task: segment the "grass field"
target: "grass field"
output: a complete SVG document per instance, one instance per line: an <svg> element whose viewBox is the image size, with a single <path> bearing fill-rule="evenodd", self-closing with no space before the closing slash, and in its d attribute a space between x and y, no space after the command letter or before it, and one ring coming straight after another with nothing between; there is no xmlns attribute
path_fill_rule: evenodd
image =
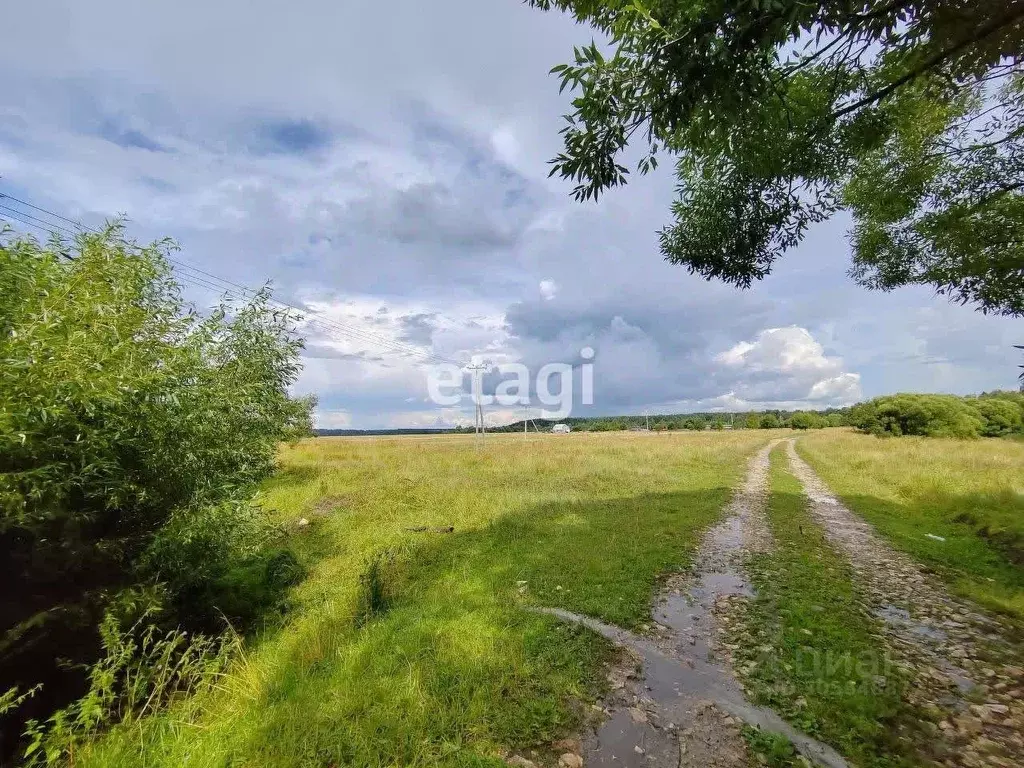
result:
<svg viewBox="0 0 1024 768"><path fill-rule="evenodd" d="M797 449L842 500L900 548L936 571L960 593L990 608L1024 621L1024 442L994 439L967 440L909 437L883 439L841 430L827 430L808 434L797 442Z"/></svg>
<svg viewBox="0 0 1024 768"><path fill-rule="evenodd" d="M550 436L495 435L479 450L471 437L310 440L283 452L283 470L266 488L266 506L293 532L311 568L310 577L296 589L294 610L284 629L273 631L248 650L215 692L181 702L161 715L119 728L76 756L76 764L101 766L498 765L504 749L543 742L565 734L577 717L572 702L591 697L608 647L593 635L522 609L530 604L562 607L630 627L647 619L657 575L686 565L702 530L717 518L751 454L774 435L770 432L642 434L621 433ZM411 532L406 528L455 526L453 533Z"/></svg>
<svg viewBox="0 0 1024 768"><path fill-rule="evenodd" d="M74 764L92 766L503 766L502 755L569 735L581 716L580 703L596 698L610 646L591 633L531 612L529 606L556 606L631 628L647 622L658 576L687 565L703 531L718 518L753 452L781 432L760 431L491 436L482 448L470 436L316 439L283 450L281 471L264 487L264 508L286 531L310 573L294 590L285 622L250 642L215 690L178 701L157 715L120 726L76 753ZM919 739L900 694L900 672L862 660L882 661L875 619L865 614L848 566L825 539L778 449L772 456L769 520L777 547L749 563L758 595L749 610L737 662L754 698L775 708L797 726L838 747L858 765L878 767L911 765L910 748ZM797 449L848 504L900 547L947 578L963 594L1019 618L1024 614L1021 543L1024 532L1024 443L1002 440L877 439L841 429L801 434ZM750 740L776 766L793 760L787 744L758 731Z"/></svg>

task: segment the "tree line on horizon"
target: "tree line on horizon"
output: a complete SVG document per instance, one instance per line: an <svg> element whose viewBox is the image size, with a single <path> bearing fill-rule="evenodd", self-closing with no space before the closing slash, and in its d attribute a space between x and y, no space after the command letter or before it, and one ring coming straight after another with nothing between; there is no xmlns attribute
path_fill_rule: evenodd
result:
<svg viewBox="0 0 1024 768"><path fill-rule="evenodd" d="M832 427L853 427L863 432L881 436L913 435L956 438L1001 437L1024 433L1024 392L996 391L975 396L905 393L883 396L845 408L832 408L820 411L771 409L762 411L572 417L559 420L535 419L529 422L527 431L537 429L548 432L555 424L565 423L575 432L603 432L647 429L653 431L751 429L771 429L788 428L802 430ZM379 430L331 429L315 430L318 436L336 436L422 434L473 434L472 426L458 426L453 428ZM511 433L524 431L524 422L520 420L509 424L488 428L488 432Z"/></svg>

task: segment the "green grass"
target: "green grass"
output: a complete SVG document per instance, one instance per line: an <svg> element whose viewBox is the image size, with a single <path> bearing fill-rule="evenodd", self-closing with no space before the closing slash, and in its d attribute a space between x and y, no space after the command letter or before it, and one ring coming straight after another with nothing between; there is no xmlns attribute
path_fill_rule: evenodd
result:
<svg viewBox="0 0 1024 768"><path fill-rule="evenodd" d="M881 438L845 431L829 430L799 439L797 449L842 500L896 546L931 568L960 594L1019 620L1024 620L1024 442L998 439L964 440L913 437ZM941 537L944 541L931 538L926 534Z"/></svg>
<svg viewBox="0 0 1024 768"><path fill-rule="evenodd" d="M801 765L798 761L798 753L790 740L783 735L747 725L743 725L742 730L742 735L748 746L752 757L751 764L768 768L788 768Z"/></svg>
<svg viewBox="0 0 1024 768"><path fill-rule="evenodd" d="M901 702L901 680L895 666L889 663L880 640L878 622L863 609L848 564L828 543L821 528L812 519L798 482L789 472L783 446L771 454L771 494L767 517L777 546L772 553L753 556L748 566L757 595L749 604L736 639L740 641L735 663L755 702L769 706L805 732L836 747L857 766L913 766L903 743L897 737L900 723L909 723L911 718ZM787 765L792 755L784 740L748 732L748 743L772 765Z"/></svg>
<svg viewBox="0 0 1024 768"><path fill-rule="evenodd" d="M479 451L471 438L318 439L284 451L282 472L265 488L266 508L293 529L310 574L291 594L294 608L285 626L251 645L214 692L179 702L161 715L118 728L76 755L76 765L167 766L499 765L503 750L541 743L565 734L578 720L577 701L592 699L609 646L592 634L524 610L529 605L559 606L630 627L646 620L658 575L686 565L703 529L717 519L750 454L773 435L766 432L635 435L627 433L549 437L495 436ZM408 526L455 526L452 534L411 533ZM297 528L301 516L312 524Z"/></svg>

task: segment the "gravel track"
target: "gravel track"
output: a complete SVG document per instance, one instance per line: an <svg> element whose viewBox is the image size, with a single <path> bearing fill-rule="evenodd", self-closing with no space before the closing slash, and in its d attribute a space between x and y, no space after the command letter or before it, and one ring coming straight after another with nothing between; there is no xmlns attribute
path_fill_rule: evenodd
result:
<svg viewBox="0 0 1024 768"><path fill-rule="evenodd" d="M909 672L910 688L907 693L912 703L933 716L934 722L924 724L933 731L929 757L940 764L951 766L1017 768L1024 765L1024 650L1010 625L951 595L941 583L908 556L894 549L866 522L841 503L796 451L794 438L786 441L790 465L810 501L810 511L832 544L849 559L858 585L871 611L883 621L885 642L894 659Z"/></svg>

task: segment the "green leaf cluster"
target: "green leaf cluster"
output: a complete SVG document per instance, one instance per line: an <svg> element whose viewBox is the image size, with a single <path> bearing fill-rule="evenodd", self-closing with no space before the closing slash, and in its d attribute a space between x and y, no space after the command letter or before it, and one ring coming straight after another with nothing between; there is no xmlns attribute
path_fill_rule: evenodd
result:
<svg viewBox="0 0 1024 768"><path fill-rule="evenodd" d="M655 169L662 153L674 160L678 184L671 223L659 233L663 256L695 273L746 287L768 275L778 257L799 243L810 226L845 208L854 215L852 276L865 287L884 290L917 283L988 313L1024 315L1024 4L1024 0L830 0L824 3L778 0L529 0L534 7L565 10L602 33L606 42L576 49L573 62L553 69L574 96L562 133L565 149L552 160L552 172L574 182L573 195L583 202L628 182L625 154L638 155L636 170L643 174Z"/></svg>

